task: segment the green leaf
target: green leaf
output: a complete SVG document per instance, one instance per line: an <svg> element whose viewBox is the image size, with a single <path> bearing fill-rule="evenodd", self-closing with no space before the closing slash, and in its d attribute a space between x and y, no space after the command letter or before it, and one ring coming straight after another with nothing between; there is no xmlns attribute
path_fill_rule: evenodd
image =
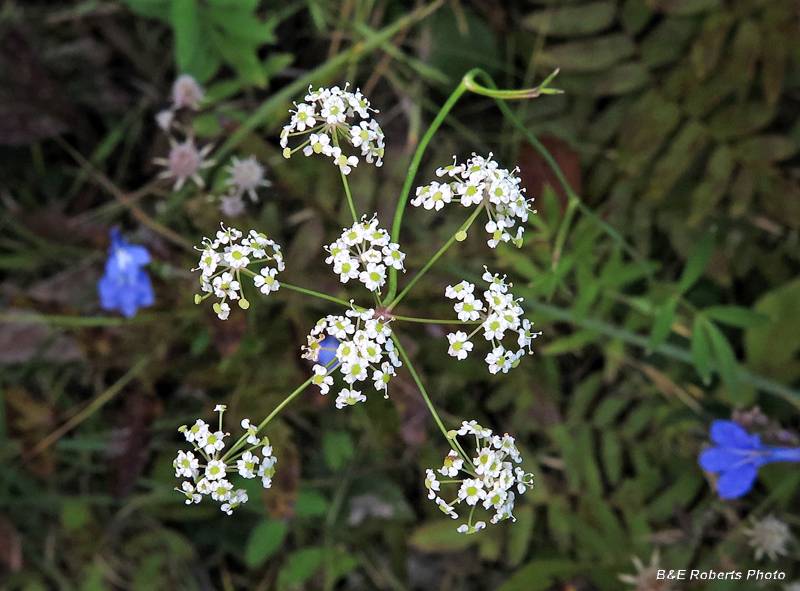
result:
<svg viewBox="0 0 800 591"><path fill-rule="evenodd" d="M743 160L749 162L774 162L784 160L794 155L797 151L797 147L793 141L786 137L777 135L761 135L745 139L734 146L734 150L737 156Z"/></svg>
<svg viewBox="0 0 800 591"><path fill-rule="evenodd" d="M603 464L607 478L612 485L616 485L620 480L622 473L622 450L617 434L605 432L602 438L602 452Z"/></svg>
<svg viewBox="0 0 800 591"><path fill-rule="evenodd" d="M749 308L736 306L714 306L703 309L703 314L717 321L734 326L745 328L760 326L766 323L770 320L770 316Z"/></svg>
<svg viewBox="0 0 800 591"><path fill-rule="evenodd" d="M91 512L89 507L85 502L78 500L68 500L63 503L61 510L61 523L62 527L65 532L72 532L86 527L91 520Z"/></svg>
<svg viewBox="0 0 800 591"><path fill-rule="evenodd" d="M262 22L250 11L239 9L223 8L210 6L206 8L208 18L229 36L237 37L252 43L254 49L263 44L277 41L274 29L274 24L269 22Z"/></svg>
<svg viewBox="0 0 800 591"><path fill-rule="evenodd" d="M577 72L586 72L603 71L633 55L635 51L635 46L627 34L613 34L591 39L573 42L569 42L554 46L540 56L540 61L544 67L559 67L566 71Z"/></svg>
<svg viewBox="0 0 800 591"><path fill-rule="evenodd" d="M800 279L796 279L767 293L756 302L754 310L769 317L772 321L760 326L747 329L744 334L744 341L748 368L768 377L789 383L800 377L800 365L795 354L800 350L800 333L794 320L800 317Z"/></svg>
<svg viewBox="0 0 800 591"><path fill-rule="evenodd" d="M704 383L709 384L711 379L713 366L711 354L711 346L708 334L705 328L706 320L702 315L698 315L695 319L693 325L691 341L691 348L692 360L697 371Z"/></svg>
<svg viewBox="0 0 800 591"><path fill-rule="evenodd" d="M569 336L556 340L540 350L545 355L558 355L582 349L588 345L597 341L599 337L599 333L589 330L583 329Z"/></svg>
<svg viewBox="0 0 800 591"><path fill-rule="evenodd" d="M706 326L708 331L711 343L711 347L718 370L726 387L730 399L736 401L738 397L738 382L737 369L738 367L734 351L724 334L713 324L709 322Z"/></svg>
<svg viewBox="0 0 800 591"><path fill-rule="evenodd" d="M425 552L443 552L461 550L477 543L480 538L476 535L467 535L461 534L456 531L458 524L450 518L446 520L429 521L414 531L410 539L411 545Z"/></svg>
<svg viewBox="0 0 800 591"><path fill-rule="evenodd" d="M627 399L617 396L612 397L607 397L598 407L593 416L592 421L597 427L604 428L608 427L621 412L628 403Z"/></svg>
<svg viewBox="0 0 800 591"><path fill-rule="evenodd" d="M686 55L686 44L694 37L697 28L696 19L688 17L670 17L665 19L646 36L639 46L639 51L643 62L650 69L664 65Z"/></svg>
<svg viewBox="0 0 800 591"><path fill-rule="evenodd" d="M637 34L641 32L653 18L654 14L654 10L647 0L626 0L620 12L620 20L625 30L633 34Z"/></svg>
<svg viewBox="0 0 800 591"><path fill-rule="evenodd" d="M579 424L583 422L588 409L599 392L602 381L602 375L599 371L590 375L577 386L570 397L570 401L567 413L567 423Z"/></svg>
<svg viewBox="0 0 800 591"><path fill-rule="evenodd" d="M609 27L612 23L615 12L615 4L611 2L595 2L587 4L582 4L578 6L567 6L539 11L524 18L521 24L541 34L563 37L570 37L595 33Z"/></svg>
<svg viewBox="0 0 800 591"><path fill-rule="evenodd" d="M195 74L190 69L199 39L199 26L198 9L196 0L183 0L181 1L173 1L171 5L170 19L175 33L175 49L177 62L180 71Z"/></svg>
<svg viewBox="0 0 800 591"><path fill-rule="evenodd" d="M235 68L242 80L260 87L265 86L267 80L257 56L255 47L252 42L222 34L216 30L212 30L209 36L213 45L222 57Z"/></svg>
<svg viewBox="0 0 800 591"><path fill-rule="evenodd" d="M736 104L722 108L713 116L709 123L709 128L716 138L723 140L750 135L768 125L775 115L775 107L766 104L751 102L743 104Z"/></svg>
<svg viewBox="0 0 800 591"><path fill-rule="evenodd" d="M298 494L295 506L295 515L299 517L316 517L324 515L328 512L328 503L325 497L318 492L306 489L301 489Z"/></svg>
<svg viewBox="0 0 800 591"><path fill-rule="evenodd" d="M496 591L542 591L551 587L555 580L575 574L575 562L570 559L539 559L531 562L522 567L500 586Z"/></svg>
<svg viewBox="0 0 800 591"><path fill-rule="evenodd" d="M726 145L720 145L714 152L709 161L703 182L698 185L692 195L691 213L688 222L689 226L697 226L715 209L719 201L725 193L728 187L728 183L733 170L733 158L731 149Z"/></svg>
<svg viewBox="0 0 800 591"><path fill-rule="evenodd" d="M349 461L353 458L355 451L350 437L348 433L341 431L325 432L323 436L323 453L326 463L331 470L337 471Z"/></svg>
<svg viewBox="0 0 800 591"><path fill-rule="evenodd" d="M322 552L322 548L304 548L293 553L289 558L286 565L278 574L278 585L280 589L288 589L300 586L311 578L316 572L321 565Z"/></svg>
<svg viewBox="0 0 800 591"><path fill-rule="evenodd" d="M510 529L508 549L505 559L509 567L517 567L522 561L526 554L532 537L535 517L534 508L531 506L522 506L514 510L516 521Z"/></svg>
<svg viewBox="0 0 800 591"><path fill-rule="evenodd" d="M647 349L651 352L657 350L661 345L665 343L671 331L671 327L676 317L675 313L678 299L674 297L668 300L659 310L655 318L653 327Z"/></svg>
<svg viewBox="0 0 800 591"><path fill-rule="evenodd" d="M171 4L170 0L125 0L125 3L135 12L145 17L156 18L165 21L169 21L170 17Z"/></svg>
<svg viewBox="0 0 800 591"><path fill-rule="evenodd" d="M687 121L678 132L666 153L660 156L650 176L649 187L644 197L646 201L658 202L663 199L675 183L684 173L697 155L708 144L708 131L702 124L696 121Z"/></svg>
<svg viewBox="0 0 800 591"><path fill-rule="evenodd" d="M687 292L701 277L709 261L714 248L715 239L713 234L707 232L701 239L691 252L687 260L683 273L679 282L679 288L682 294Z"/></svg>
<svg viewBox="0 0 800 591"><path fill-rule="evenodd" d="M286 522L268 519L261 522L252 529L246 545L245 560L247 566L251 568L259 566L265 562L281 545L286 534L288 527Z"/></svg>
<svg viewBox="0 0 800 591"><path fill-rule="evenodd" d="M670 14L678 14L685 15L694 14L711 11L719 8L722 0L654 0L649 4L657 10Z"/></svg>

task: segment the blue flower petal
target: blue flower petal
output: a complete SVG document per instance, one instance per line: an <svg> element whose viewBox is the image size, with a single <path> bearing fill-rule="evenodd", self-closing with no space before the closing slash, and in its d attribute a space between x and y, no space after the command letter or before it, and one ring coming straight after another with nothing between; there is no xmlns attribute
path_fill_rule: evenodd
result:
<svg viewBox="0 0 800 591"><path fill-rule="evenodd" d="M723 447L733 447L743 449L757 449L760 445L760 438L757 436L750 436L745 429L733 421L721 420L717 420L712 423L710 430L710 438L717 444Z"/></svg>
<svg viewBox="0 0 800 591"><path fill-rule="evenodd" d="M151 261L151 256L145 247L136 245L128 245L125 249L126 253L131 257L132 263L138 267L141 267L150 263Z"/></svg>
<svg viewBox="0 0 800 591"><path fill-rule="evenodd" d="M698 460L701 467L705 470L716 473L723 472L733 469L746 460L746 456L740 452L730 448L713 447L702 452Z"/></svg>
<svg viewBox="0 0 800 591"><path fill-rule="evenodd" d="M730 499L737 498L749 492L753 485L759 469L753 464L749 463L724 473L719 479L717 483L717 489L721 497L725 499Z"/></svg>
<svg viewBox="0 0 800 591"><path fill-rule="evenodd" d="M325 366L335 358L335 352L341 342L334 337L329 335L324 340L320 342L321 349L319 353L318 362ZM333 368L338 367L338 361L330 367Z"/></svg>
<svg viewBox="0 0 800 591"><path fill-rule="evenodd" d="M105 266L105 273L98 283L98 289L101 307L106 310L118 310L127 317L133 317L140 307L148 306L154 304L154 295L150 278L146 271L140 267L150 261L150 255L144 247L131 245L120 236L118 230L111 229L112 245L110 255Z"/></svg>

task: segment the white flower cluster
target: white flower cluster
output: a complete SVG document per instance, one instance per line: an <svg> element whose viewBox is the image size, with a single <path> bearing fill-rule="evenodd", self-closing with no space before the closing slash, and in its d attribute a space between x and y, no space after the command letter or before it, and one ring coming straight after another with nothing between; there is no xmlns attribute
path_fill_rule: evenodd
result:
<svg viewBox="0 0 800 591"><path fill-rule="evenodd" d="M247 236L243 238L243 233L237 229L223 226L214 239L204 238L200 261L197 268L201 273L200 279L201 289L208 294L204 296L195 295L195 304L212 295L222 300L212 307L222 321L228 318L231 309L226 300L237 300L243 309L249 308L249 303L242 295L241 273L252 276L255 287L265 295L278 290L280 285L275 276L286 268L280 246L264 234L251 229ZM248 269L252 265L264 265L258 273ZM264 264L272 261L276 262L274 268Z"/></svg>
<svg viewBox="0 0 800 591"><path fill-rule="evenodd" d="M184 141L179 142L173 137L169 136L170 150L167 158L155 158L153 162L166 168L157 177L174 179L173 191L178 191L183 187L187 180L191 179L198 187L203 188L205 184L200 174L202 170L215 164L214 160L206 159L213 146L209 144L200 149L196 147L192 132L182 127L175 119L177 111L183 108L198 110L204 95L202 89L194 78L189 75L182 75L177 78L173 85L172 92L172 104L170 108L160 111L156 116L156 122L162 130L168 133L174 127L182 130L185 137Z"/></svg>
<svg viewBox="0 0 800 591"><path fill-rule="evenodd" d="M166 168L159 174L158 178L176 179L172 191L178 191L183 187L187 180L191 179L200 189L206 185L200 174L202 170L215 164L215 161L206 159L213 146L209 144L200 149L196 148L193 137L187 137L182 143L170 137L170 150L167 158L154 158L153 162Z"/></svg>
<svg viewBox="0 0 800 591"><path fill-rule="evenodd" d="M232 156L230 165L226 170L230 176L225 182L229 187L228 194L221 198L221 211L227 215L234 216L244 211L244 203L241 198L246 192L252 202L258 202L258 197L256 191L259 187L266 187L271 186L270 182L264 178L264 168L253 155L248 158L242 159Z"/></svg>
<svg viewBox="0 0 800 591"><path fill-rule="evenodd" d="M746 534L750 537L749 544L755 550L754 555L756 560L760 560L766 555L770 560L775 561L782 555L787 555L788 551L786 547L792 538L790 529L788 525L773 515L769 515L763 519L754 522L751 529L744 530Z"/></svg>
<svg viewBox="0 0 800 591"><path fill-rule="evenodd" d="M259 187L266 187L272 184L264 178L264 168L253 155L248 158L244 159L232 157L230 166L227 170L231 176L226 182L235 194L240 195L247 192L250 198L253 202L257 201L256 189Z"/></svg>
<svg viewBox="0 0 800 591"><path fill-rule="evenodd" d="M345 154L342 149L345 142L361 150L361 155L370 163L375 162L376 166L381 166L384 153L384 135L377 121L371 118L370 111L377 112L359 90L349 92L346 85L344 91L337 86L330 88L321 88L312 92L310 87L304 103L296 105L296 111L289 111L292 115L290 123L283 128L280 139L284 157L289 158L292 153L302 149L305 156L317 153L330 157L344 174L349 174L359 161L358 156ZM289 137L307 135L309 136L302 144L292 150L288 146ZM348 119L354 119L357 114L361 121L349 123Z"/></svg>
<svg viewBox="0 0 800 591"><path fill-rule="evenodd" d="M445 293L446 298L457 300L454 306L455 311L462 322L481 323L469 336L463 330L446 335L450 344L448 354L460 360L464 360L473 348L473 343L469 340L482 328L486 340L491 342L494 349L485 357L490 373L495 374L501 371L505 374L512 368L517 366L527 346L529 353L531 341L542 333L532 331L532 324L529 320L520 318L524 312L520 305L522 298L515 299L508 290L511 285L505 283L504 278L490 272L484 266L485 272L481 278L489 284L488 289L483 293L484 301L474 296L475 285L466 281L461 282L454 286L447 286ZM508 331L517 333L517 343L520 348L516 353L506 349L501 342Z"/></svg>
<svg viewBox="0 0 800 591"><path fill-rule="evenodd" d="M356 384L371 378L375 389L388 397L388 385L397 367L402 366L392 340L391 319L377 314L373 308L361 312L351 309L343 316L331 315L319 320L308 336L308 345L303 347L303 357L315 361L313 383L319 387L322 394L327 394L333 384L333 371L337 369L347 385L339 392L335 402L338 409L366 401L366 396L355 388Z"/></svg>
<svg viewBox="0 0 800 591"><path fill-rule="evenodd" d="M203 100L204 96L203 90L192 75L181 75L175 81L172 88L172 103L170 108L160 111L156 116L156 122L161 129L166 132L170 129L174 120L176 112L184 107L193 110L199 110L199 103Z"/></svg>
<svg viewBox="0 0 800 591"><path fill-rule="evenodd" d="M445 514L455 519L460 518L454 507L463 502L473 508L480 502L485 510L495 512L490 521L494 524L508 518L515 519L512 513L515 498L514 487L520 495L533 486L533 475L513 466L512 461L520 464L521 458L513 437L507 434L502 437L492 434L492 430L481 427L475 420L468 422L464 421L459 431L451 431L448 435L456 449L451 449L438 473L447 479L439 482L433 469L426 470L425 486L428 490L428 498L434 501ZM456 440L456 436L474 435L476 443L476 456L470 459ZM441 484L460 483L456 498L449 503L439 496ZM460 533L473 533L487 526L484 521L471 522L474 509L469 512L469 521L456 529Z"/></svg>
<svg viewBox="0 0 800 591"><path fill-rule="evenodd" d="M524 197L525 188L520 188L521 179L515 175L516 170L510 171L499 168L491 153L487 158L475 155L464 164L455 164L445 167L437 169L436 174L440 177L447 175L457 180L446 183L433 182L417 189L415 198L410 201L412 205L430 210L440 211L445 204L456 201L465 207L476 205L485 207L489 217L484 229L491 235L487 243L493 249L501 242L513 242L517 247L521 247L524 230L522 225L526 222L530 213L535 213L531 208L531 202ZM516 233L511 233L519 221Z"/></svg>
<svg viewBox="0 0 800 591"><path fill-rule="evenodd" d="M378 227L378 219L374 216L367 221L365 215L349 229L345 228L340 238L324 248L329 254L325 262L332 265L334 272L339 273L341 283L346 283L351 279L357 279L371 291L380 292L381 287L385 284L388 266L404 272L404 263L405 253L399 250L399 244L391 242L387 231Z"/></svg>
<svg viewBox="0 0 800 591"><path fill-rule="evenodd" d="M244 489L234 490L234 486L227 478L229 472L237 471L240 476L247 479L260 478L264 488L271 488L277 459L272 454L272 448L267 437L260 439L254 426L245 418L240 425L246 430L246 434L233 446L232 450L222 455L225 448L224 438L229 435L221 430L222 415L225 409L225 405L217 405L215 411L220 411L220 429L215 431L207 424L199 418L192 427L183 426L178 430L184 434L187 441L194 445L194 450L189 452L179 451L173 463L176 478L187 478L177 490L185 495L187 505L200 502L203 496L208 496L221 503L221 510L229 515L239 506L248 501L248 495ZM238 450L247 445L250 447L245 451L238 454ZM260 447L262 456L254 454Z"/></svg>

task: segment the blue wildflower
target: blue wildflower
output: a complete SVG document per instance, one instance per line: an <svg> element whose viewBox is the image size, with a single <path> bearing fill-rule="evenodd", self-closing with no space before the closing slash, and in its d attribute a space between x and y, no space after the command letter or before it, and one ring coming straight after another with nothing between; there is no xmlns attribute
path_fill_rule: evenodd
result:
<svg viewBox="0 0 800 591"><path fill-rule="evenodd" d="M154 303L154 296L150 278L146 271L141 268L150 262L151 258L149 252L142 246L132 245L122 238L117 229L113 228L111 232L112 242L109 257L106 262L105 271L98 284L101 307L106 310L120 310L125 317L133 317L139 308L149 306Z"/></svg>
<svg viewBox="0 0 800 591"><path fill-rule="evenodd" d="M321 365L326 366L335 358L335 354L340 344L339 340L332 336L329 335L319 343L320 347L318 361ZM331 369L336 367L339 363L337 362L331 366Z"/></svg>
<svg viewBox="0 0 800 591"><path fill-rule="evenodd" d="M705 470L720 474L717 484L717 489L721 497L725 499L737 498L747 493L752 487L760 467L770 462L783 461L800 462L800 448L783 448L763 445L758 434L751 435L742 427L733 421L717 420L712 423L709 436L716 445L702 452L699 458L699 464Z"/></svg>

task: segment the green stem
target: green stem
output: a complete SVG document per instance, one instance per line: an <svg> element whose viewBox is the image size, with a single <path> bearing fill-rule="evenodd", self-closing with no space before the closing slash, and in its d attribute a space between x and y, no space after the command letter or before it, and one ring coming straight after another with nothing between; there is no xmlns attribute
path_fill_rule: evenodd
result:
<svg viewBox="0 0 800 591"><path fill-rule="evenodd" d="M535 298L535 294L531 293L526 300L525 307L542 314L553 320L568 322L575 326L594 331L601 334L647 350L650 342L649 337L639 335L610 325L601 320L592 318L576 318L570 310L538 302ZM737 379L763 391L781 398L792 404L795 408L800 409L800 392L796 390L768 379L737 366ZM652 351L653 354L659 354L688 364L693 365L692 356L690 351L680 347L665 343ZM525 294L526 289L517 289L521 294Z"/></svg>
<svg viewBox="0 0 800 591"><path fill-rule="evenodd" d="M403 361L406 365L421 393L431 413L440 430L447 440L451 441L448 436L448 432L435 409L426 390L405 351L401 344L397 336L393 331L392 338L399 353Z"/></svg>
<svg viewBox="0 0 800 591"><path fill-rule="evenodd" d="M498 101L505 99L517 99L534 97L543 94L553 94L561 91L546 88L547 84L554 78L558 71L555 72L542 83L539 87L532 89L499 91L494 88L488 89L481 86L475 82L475 76L485 74L481 69L475 68L467 73L439 111L417 147L411 162L398 202L393 222L391 237L393 242L398 242L399 235L402 219L414 179L418 170L424 151L435 133L460 97L467 91L494 97ZM386 298L387 302L393 299L397 291L397 270L392 267L389 271L389 289Z"/></svg>
<svg viewBox="0 0 800 591"><path fill-rule="evenodd" d="M579 201L570 198L564 218L560 226L557 234L552 256L552 269L556 268L560 259L569 229L571 226L572 219L577 208Z"/></svg>
<svg viewBox="0 0 800 591"><path fill-rule="evenodd" d="M302 293L338 303L346 307L350 308L350 302L342 299L305 288L288 284L281 281L280 284L281 288L284 288ZM357 305L356 307L357 311L359 308Z"/></svg>
<svg viewBox="0 0 800 591"><path fill-rule="evenodd" d="M571 207L577 208L588 217L616 242L635 260L644 271L650 280L653 276L653 272L644 257L631 246L627 242L617 231L601 219L583 203L579 196L573 190L555 159L545 147L506 104L501 98L495 98L496 103L504 115L523 135L528 142L532 144L548 164L567 194ZM495 89L496 85L489 74L481 70L473 70L476 75L480 75L491 89ZM554 263L557 261L554 251ZM564 235L561 239L563 248Z"/></svg>
<svg viewBox="0 0 800 591"><path fill-rule="evenodd" d="M481 324L481 321L469 322L463 322L457 319L444 320L419 318L409 317L392 314L392 317L396 319L408 322L432 324L456 324L460 325L467 324Z"/></svg>
<svg viewBox="0 0 800 591"><path fill-rule="evenodd" d="M301 392L309 385L312 383L313 377L312 376L286 397L256 428L256 434L260 433L273 418ZM246 444L246 436L242 436L237 442L224 456L221 461L225 462L228 460L240 449Z"/></svg>
<svg viewBox="0 0 800 591"><path fill-rule="evenodd" d="M391 242L398 242L403 215L410 192L424 152L431 139L457 101L467 91L463 79L441 108L419 143L411 161L397 205L393 221L391 236ZM386 300L391 302L397 292L397 270L392 267L389 271L389 285Z"/></svg>
<svg viewBox="0 0 800 591"><path fill-rule="evenodd" d="M246 138L253 130L279 114L297 95L303 93L311 84L324 80L355 59L373 51L400 31L423 19L441 6L445 0L437 0L428 5L418 8L377 33L365 41L354 44L350 49L339 54L274 94L259 107L249 118L244 121L230 137L215 153L216 160L220 161Z"/></svg>
<svg viewBox="0 0 800 591"><path fill-rule="evenodd" d="M483 209L482 207L478 206L469 218L461 227L440 249L417 274L400 294L387 306L390 310L399 303L415 284L427 271L447 250L455 241L457 236L462 232L466 232Z"/></svg>
<svg viewBox="0 0 800 591"><path fill-rule="evenodd" d="M359 220L355 209L354 204L349 186L346 175L340 168L340 173L344 187L350 211L354 221L356 224Z"/></svg>

